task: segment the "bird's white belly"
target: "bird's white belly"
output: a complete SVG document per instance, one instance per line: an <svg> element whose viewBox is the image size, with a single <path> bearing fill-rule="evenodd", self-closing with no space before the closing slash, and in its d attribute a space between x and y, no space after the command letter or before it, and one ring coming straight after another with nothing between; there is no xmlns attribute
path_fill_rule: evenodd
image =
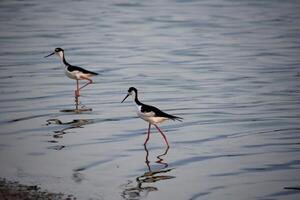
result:
<svg viewBox="0 0 300 200"><path fill-rule="evenodd" d="M71 72L67 70L67 69L66 67L64 71L66 76L72 79L78 80L82 79L80 78L81 72L77 71L73 71Z"/></svg>
<svg viewBox="0 0 300 200"><path fill-rule="evenodd" d="M144 119L143 117L143 119L148 122L152 124L157 124L161 123L166 120L168 119L164 117L148 117Z"/></svg>
<svg viewBox="0 0 300 200"><path fill-rule="evenodd" d="M138 117L139 117L144 120L152 124L157 124L161 123L166 120L169 118L161 117L156 117L152 115L154 114L150 113L142 113L138 107L137 113Z"/></svg>

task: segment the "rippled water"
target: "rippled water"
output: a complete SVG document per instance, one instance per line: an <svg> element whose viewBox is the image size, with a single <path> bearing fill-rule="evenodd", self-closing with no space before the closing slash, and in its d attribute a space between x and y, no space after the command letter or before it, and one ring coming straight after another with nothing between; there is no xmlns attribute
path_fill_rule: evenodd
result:
<svg viewBox="0 0 300 200"><path fill-rule="evenodd" d="M203 1L192 0L122 1L38 1L7 1L0 1L0 77L0 114L0 176L30 184L35 184L54 192L72 193L80 199L227 199L299 199L300 195L300 47L300 3L296 1L246 1L223 0ZM168 122L161 125L167 136L171 147L167 150L160 134L153 127L151 137L145 149L143 143L146 137L147 124L136 117L133 101L120 104L130 86L139 88L141 101L154 105L170 113L183 117L183 122ZM74 108L74 96L75 82L64 76L61 64L57 57L42 58L53 51L55 47L64 47L68 62L102 74L94 78L95 83L82 91L81 106L93 109L89 112L77 113L59 111Z"/></svg>

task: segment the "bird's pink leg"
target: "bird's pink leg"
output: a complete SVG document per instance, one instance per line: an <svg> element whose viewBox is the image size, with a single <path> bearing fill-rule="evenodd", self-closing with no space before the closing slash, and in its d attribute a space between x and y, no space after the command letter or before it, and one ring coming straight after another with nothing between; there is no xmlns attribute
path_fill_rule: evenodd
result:
<svg viewBox="0 0 300 200"><path fill-rule="evenodd" d="M90 79L88 80L90 81L78 89L80 90L87 86L88 85L93 83L94 82Z"/></svg>
<svg viewBox="0 0 300 200"><path fill-rule="evenodd" d="M150 136L150 132L151 124L149 123L148 131L146 140L145 140L144 144L145 146L148 141Z"/></svg>
<svg viewBox="0 0 300 200"><path fill-rule="evenodd" d="M88 85L93 83L94 82L90 79L86 77L82 77L81 78L89 81L84 85L82 86L83 87L77 88L78 97L79 95L80 90L87 86Z"/></svg>
<svg viewBox="0 0 300 200"><path fill-rule="evenodd" d="M160 129L157 125L154 124L157 129L162 135L168 147L169 147L169 145L167 139L165 135Z"/></svg>
<svg viewBox="0 0 300 200"><path fill-rule="evenodd" d="M79 97L80 96L79 89L79 80L77 79L76 78L77 88L75 91L75 97Z"/></svg>

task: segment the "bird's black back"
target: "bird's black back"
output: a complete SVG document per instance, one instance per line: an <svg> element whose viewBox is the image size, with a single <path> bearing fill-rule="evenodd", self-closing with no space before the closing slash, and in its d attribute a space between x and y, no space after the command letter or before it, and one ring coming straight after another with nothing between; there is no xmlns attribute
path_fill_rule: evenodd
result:
<svg viewBox="0 0 300 200"><path fill-rule="evenodd" d="M155 113L155 117L162 117L169 118L169 119L181 121L183 118L168 114L153 106L148 105L144 104L142 104L141 111L142 112L153 112Z"/></svg>
<svg viewBox="0 0 300 200"><path fill-rule="evenodd" d="M79 71L85 74L99 75L98 74L98 73L93 72L82 68L80 67L75 66L68 64L67 66L67 70L71 72L74 71Z"/></svg>

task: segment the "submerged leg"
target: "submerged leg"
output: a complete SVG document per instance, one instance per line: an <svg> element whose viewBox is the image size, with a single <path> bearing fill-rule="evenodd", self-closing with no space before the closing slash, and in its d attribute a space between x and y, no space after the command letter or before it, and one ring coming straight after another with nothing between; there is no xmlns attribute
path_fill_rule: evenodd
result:
<svg viewBox="0 0 300 200"><path fill-rule="evenodd" d="M149 123L148 131L146 140L145 140L144 144L145 146L148 141L150 136L150 132L151 124Z"/></svg>
<svg viewBox="0 0 300 200"><path fill-rule="evenodd" d="M157 129L162 135L168 147L169 147L169 145L167 139L165 135L160 129L157 125L154 124Z"/></svg>

